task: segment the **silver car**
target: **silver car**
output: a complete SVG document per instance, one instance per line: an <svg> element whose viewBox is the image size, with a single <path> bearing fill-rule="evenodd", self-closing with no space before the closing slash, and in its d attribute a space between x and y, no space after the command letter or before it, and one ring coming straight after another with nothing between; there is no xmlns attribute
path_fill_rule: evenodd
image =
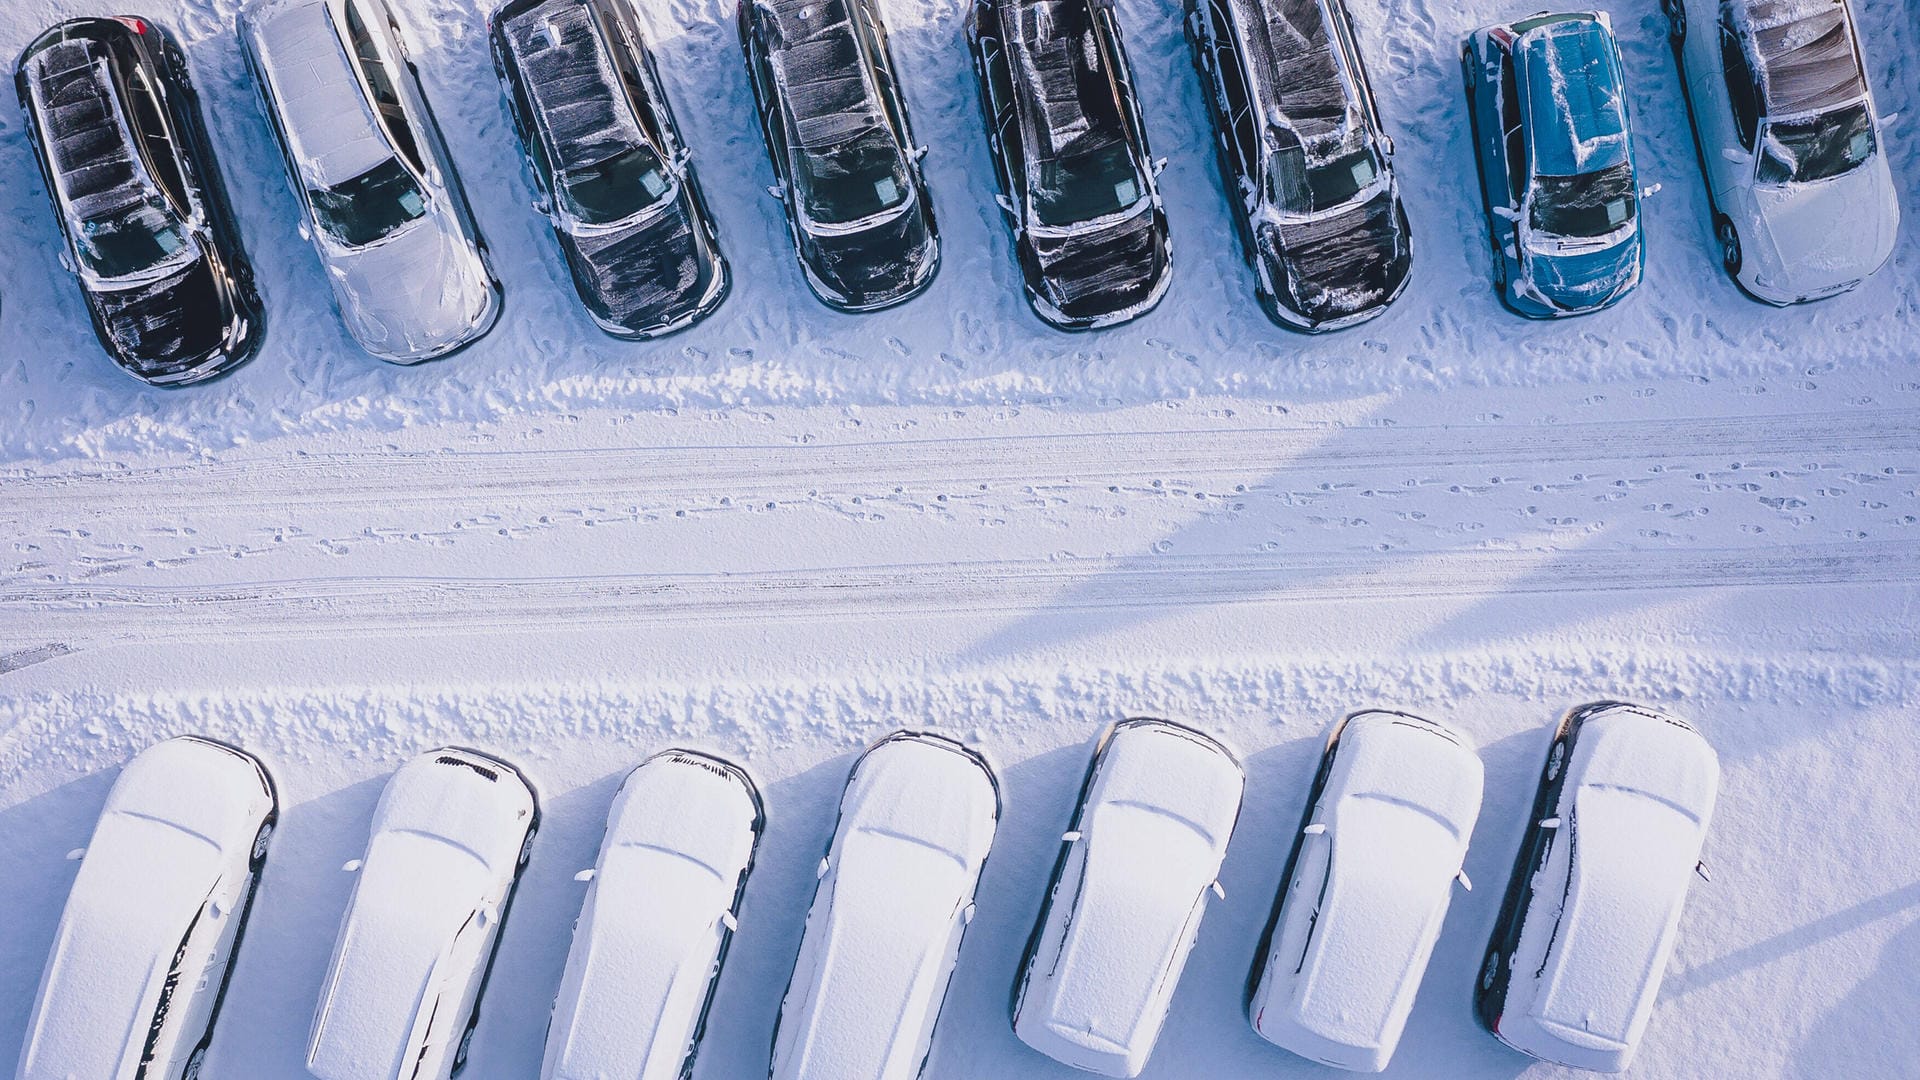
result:
<svg viewBox="0 0 1920 1080"><path fill-rule="evenodd" d="M241 36L265 109L286 160L289 180L306 213L303 226L323 261L345 324L364 349L381 359L408 364L445 355L482 336L498 317L502 292L485 259L484 247L391 15L383 0L254 0L240 14Z"/></svg>

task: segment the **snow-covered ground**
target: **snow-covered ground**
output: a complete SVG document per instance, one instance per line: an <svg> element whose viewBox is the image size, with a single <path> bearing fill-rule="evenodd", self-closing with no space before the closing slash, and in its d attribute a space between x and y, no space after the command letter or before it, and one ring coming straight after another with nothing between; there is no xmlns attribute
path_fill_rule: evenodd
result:
<svg viewBox="0 0 1920 1080"><path fill-rule="evenodd" d="M650 346L608 340L582 314L517 161L473 0L404 0L397 7L508 292L501 325L469 352L410 370L359 355L332 313L231 33L234 0L149 0L188 46L270 310L267 347L230 379L173 394L147 390L110 368L55 257L56 234L15 108L0 118L0 783L0 1063L15 1053L73 866L119 762L160 735L191 729L242 742L276 767L287 812L208 1071L215 1079L292 1080L375 798L410 752L455 741L512 757L541 788L547 814L472 1054L479 1080L530 1076L608 804L628 768L673 743L733 756L761 780L770 819L697 1077L759 1077L819 860L853 753L894 727L931 725L975 743L1000 767L1007 805L927 1075L936 1079L1070 1076L1013 1039L1006 997L1096 733L1122 714L1162 714L1207 728L1246 756L1250 786L1222 883L1148 1076L1162 1080L1324 1074L1260 1041L1245 1024L1240 997L1325 726L1350 708L1398 705L1445 720L1481 743L1488 789L1467 869L1479 889L1456 900L1392 1072L1413 1077L1548 1075L1474 1027L1469 993L1552 722L1568 706L1608 695L1643 699L1689 716L1720 748L1726 775L1707 855L1637 1076L1914 1076L1920 1056L1920 851L1910 841L1920 660L1920 228L1904 229L1893 263L1854 295L1782 312L1740 299L1711 256L1697 166L1656 3L1615 9L1635 110L1650 252L1645 284L1614 311L1545 326L1507 316L1492 293L1455 53L1465 30L1525 10L1488 1L1355 3L1416 231L1413 285L1387 316L1358 330L1307 340L1267 325L1236 254L1174 5L1121 3L1168 199L1177 268L1166 303L1136 324L1090 337L1048 332L1026 309L996 210L956 0L884 0L939 213L945 265L928 295L889 313L837 316L810 299L793 264L724 0L642 3L737 276L734 295L706 325ZM1920 104L1911 10L1884 2L1860 5L1883 111ZM0 12L0 57L8 55L85 0L12 0ZM1888 134L1897 177L1920 180L1920 141L1909 118Z"/></svg>

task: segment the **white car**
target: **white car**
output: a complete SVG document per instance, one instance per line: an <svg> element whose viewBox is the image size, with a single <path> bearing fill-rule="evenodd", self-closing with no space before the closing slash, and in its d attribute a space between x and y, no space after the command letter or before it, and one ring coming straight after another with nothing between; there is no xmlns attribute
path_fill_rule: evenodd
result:
<svg viewBox="0 0 1920 1080"><path fill-rule="evenodd" d="M376 807L365 858L347 866L359 874L334 950L310 1034L306 1067L321 1080L445 1080L464 1066L484 987L517 881L528 859L540 816L534 791L517 769L494 757L467 749L445 748L416 757L394 773Z"/></svg>
<svg viewBox="0 0 1920 1080"><path fill-rule="evenodd" d="M547 1037L541 1080L682 1080L691 1070L764 820L760 796L746 773L726 761L685 750L670 750L650 758L630 774L613 802L597 865L585 875L591 883L578 920Z"/></svg>
<svg viewBox="0 0 1920 1080"><path fill-rule="evenodd" d="M956 741L928 733L898 732L873 745L855 764L840 805L840 815L805 924L800 952L780 1010L772 1050L770 1080L912 1080L922 1073L966 928L973 915L975 890L998 824L998 785L984 758Z"/></svg>
<svg viewBox="0 0 1920 1080"><path fill-rule="evenodd" d="M1482 799L1483 766L1471 743L1442 724L1399 712L1366 710L1341 721L1329 738L1256 965L1248 1016L1257 1034L1308 1059L1346 1069L1374 1072L1384 1069L1394 1053L1449 907Z"/></svg>
<svg viewBox="0 0 1920 1080"><path fill-rule="evenodd" d="M484 334L498 317L502 294L484 256L484 246L385 0L254 0L240 13L241 40L284 159L290 185L306 216L302 227L319 253L345 326L368 353L390 362L413 363L448 354Z"/></svg>
<svg viewBox="0 0 1920 1080"><path fill-rule="evenodd" d="M188 735L158 743L129 761L110 792L68 898L27 1029L17 1075L22 1080L194 1080L200 1073L278 817L273 781L258 761L236 748Z"/></svg>
<svg viewBox="0 0 1920 1080"><path fill-rule="evenodd" d="M1144 1068L1164 1022L1177 983L1195 941L1209 892L1219 893L1217 877L1241 804L1245 776L1233 755L1213 739L1191 729L1161 720L1133 719L1116 724L1103 735L1024 960L1013 1000L1013 1029L1025 1044L1066 1065L1115 1077L1136 1077Z"/></svg>
<svg viewBox="0 0 1920 1080"><path fill-rule="evenodd" d="M1849 290L1888 261L1898 228L1899 210L1881 127L1865 72L1860 41L1847 0L1663 0L1713 210L1713 225L1727 271L1750 296L1781 305L1821 298Z"/></svg>
<svg viewBox="0 0 1920 1080"><path fill-rule="evenodd" d="M1647 1023L1672 950L1689 885L1696 870L1718 789L1719 767L1714 750L1690 724L1656 710L1615 702L1602 702L1573 709L1558 727L1483 969L1475 1005L1480 1021L1505 1044L1540 1059L1596 1071L1619 1072L1627 1068Z"/></svg>

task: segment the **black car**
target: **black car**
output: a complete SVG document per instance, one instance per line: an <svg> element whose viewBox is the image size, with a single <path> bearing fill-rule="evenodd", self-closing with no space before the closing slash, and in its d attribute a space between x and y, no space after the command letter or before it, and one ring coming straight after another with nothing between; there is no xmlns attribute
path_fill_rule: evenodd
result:
<svg viewBox="0 0 1920 1080"><path fill-rule="evenodd" d="M122 368L152 385L180 386L212 378L241 364L258 349L265 318L183 56L170 34L147 19L126 17L77 19L59 24L27 46L16 65L16 87L32 131L35 151L66 241L63 261L79 278L100 341Z"/></svg>
<svg viewBox="0 0 1920 1080"><path fill-rule="evenodd" d="M738 6L739 34L777 184L770 190L784 202L791 232L807 282L824 303L844 311L868 311L900 303L926 289L939 264L938 233L920 162L925 150L913 142L879 10L868 0L744 0Z"/></svg>
<svg viewBox="0 0 1920 1080"><path fill-rule="evenodd" d="M1122 323L1157 305L1169 282L1171 247L1155 179L1164 163L1152 161L1112 0L975 0L968 19L968 38L976 63L981 103L1001 191L999 202L1011 227L1029 301L1040 318L1059 329L1086 329Z"/></svg>
<svg viewBox="0 0 1920 1080"><path fill-rule="evenodd" d="M1411 261L1409 228L1391 165L1392 143L1382 128L1344 0L1188 0L1187 32L1213 120L1219 168L1239 231L1243 255L1256 271L1257 297L1269 317L1280 326L1311 332L1339 329L1378 316L1404 289Z"/></svg>
<svg viewBox="0 0 1920 1080"><path fill-rule="evenodd" d="M616 336L646 338L685 328L712 312L728 293L729 275L712 221L643 38L626 4L612 0L509 0L490 18L492 51L530 169L582 300L600 327Z"/></svg>

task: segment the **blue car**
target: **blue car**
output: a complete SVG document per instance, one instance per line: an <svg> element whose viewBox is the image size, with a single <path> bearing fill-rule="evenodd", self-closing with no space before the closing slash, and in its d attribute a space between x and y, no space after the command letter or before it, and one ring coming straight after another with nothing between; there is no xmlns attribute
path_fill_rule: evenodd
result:
<svg viewBox="0 0 1920 1080"><path fill-rule="evenodd" d="M1494 287L1507 307L1526 317L1547 318L1597 311L1614 303L1639 284L1644 252L1620 53L1606 13L1537 14L1512 24L1485 27L1469 35L1462 51L1462 64L1494 260Z"/></svg>

